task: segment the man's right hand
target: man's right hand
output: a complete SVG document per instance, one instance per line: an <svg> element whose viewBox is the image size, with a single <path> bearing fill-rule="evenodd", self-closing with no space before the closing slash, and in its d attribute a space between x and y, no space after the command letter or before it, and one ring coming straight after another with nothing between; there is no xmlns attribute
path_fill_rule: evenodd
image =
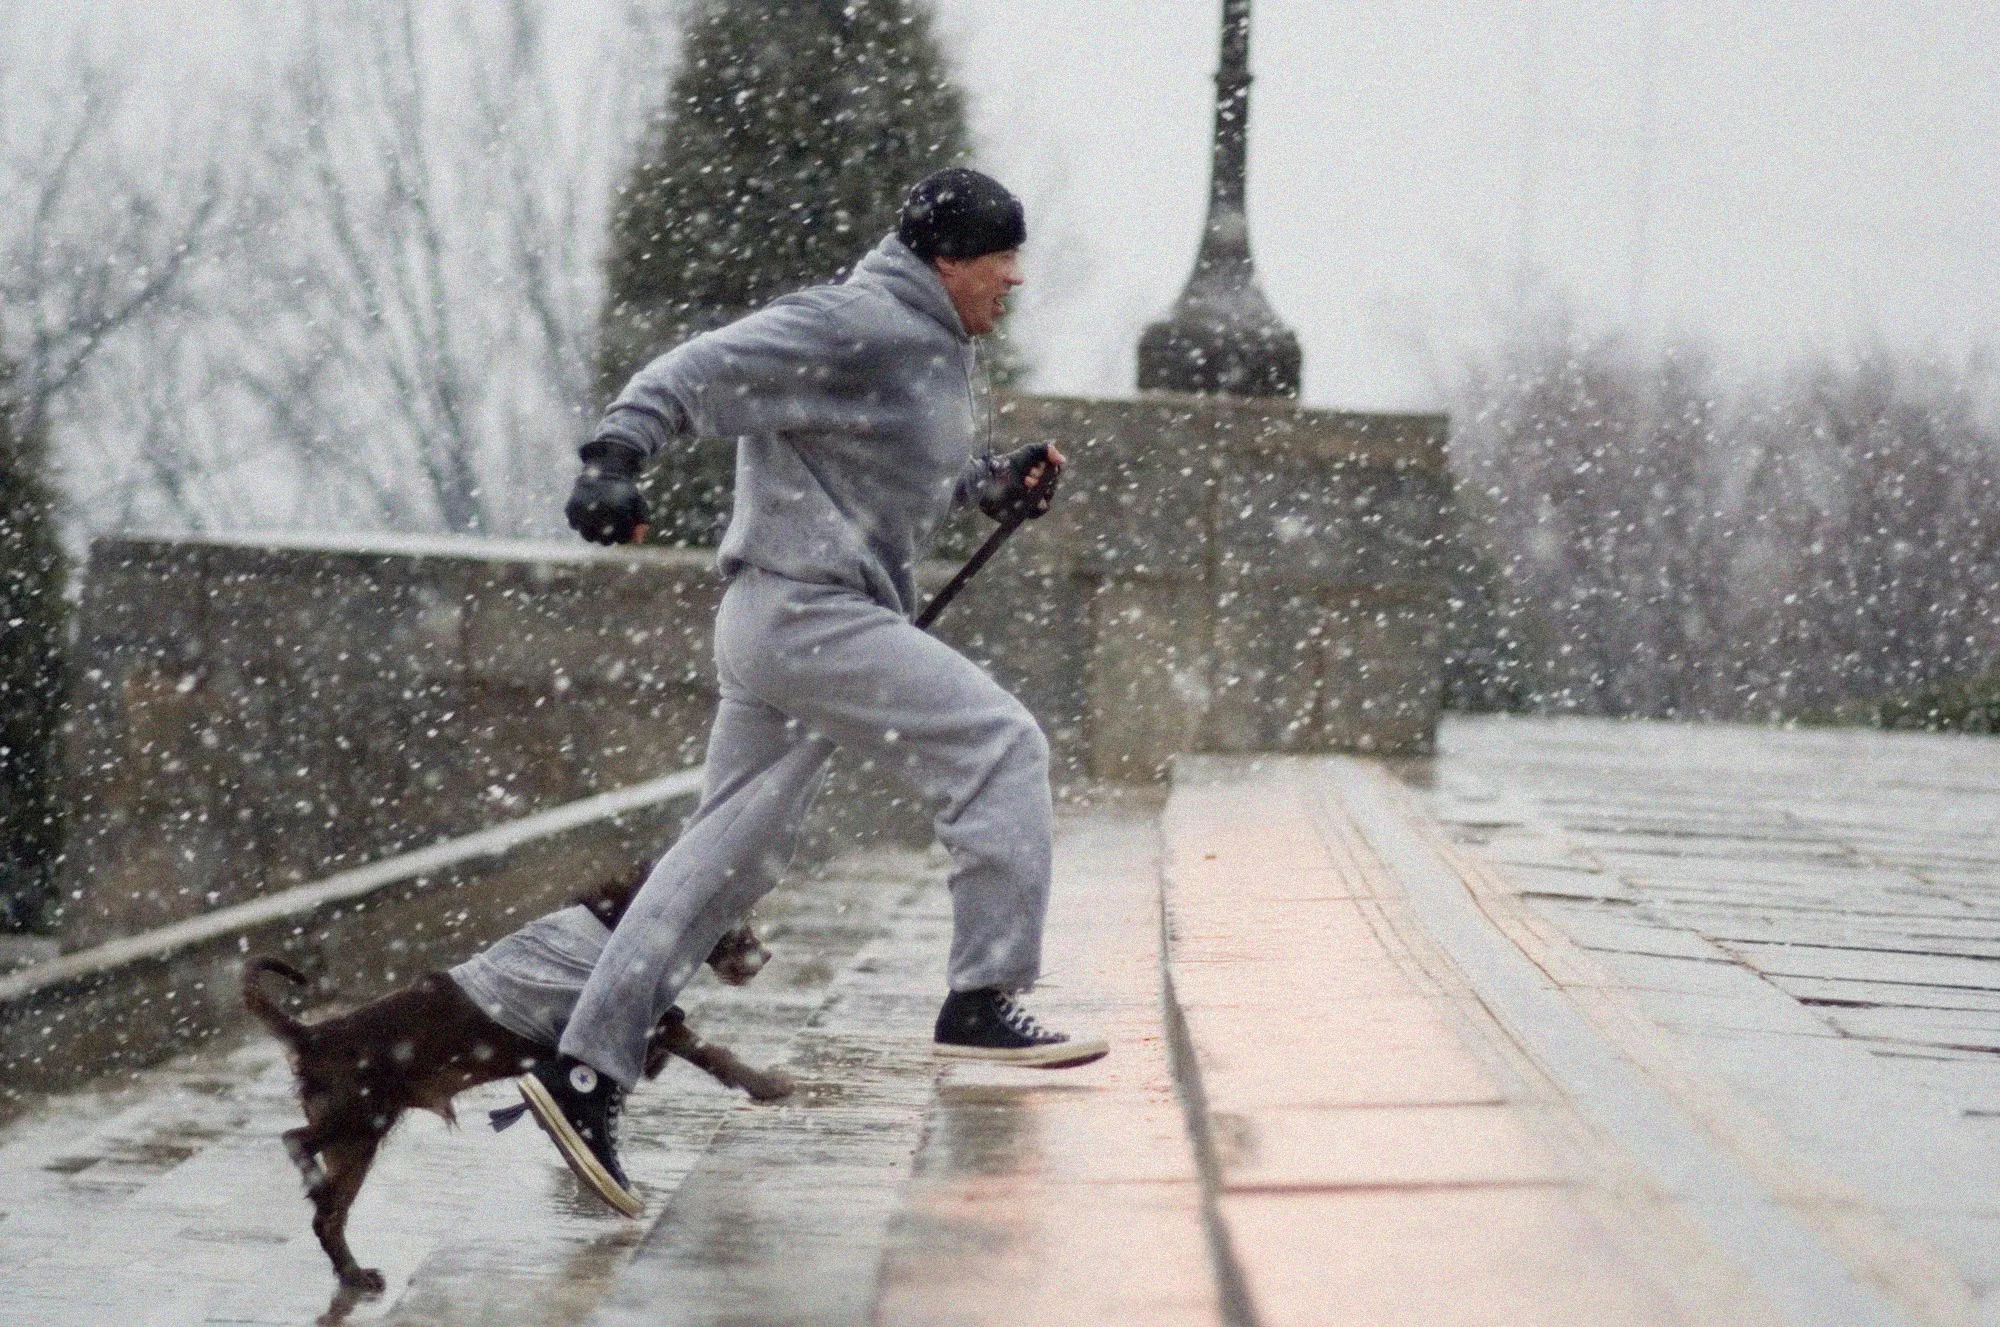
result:
<svg viewBox="0 0 2000 1327"><path fill-rule="evenodd" d="M629 543L642 536L649 521L648 507L636 484L643 459L634 449L610 439L598 439L580 449L585 465L576 481L564 512L569 525L587 540L606 545Z"/></svg>
<svg viewBox="0 0 2000 1327"><path fill-rule="evenodd" d="M1030 443L1007 453L987 456L986 461L991 476L988 490L979 504L990 518L1005 523L1036 519L1048 512L1066 460L1052 443Z"/></svg>

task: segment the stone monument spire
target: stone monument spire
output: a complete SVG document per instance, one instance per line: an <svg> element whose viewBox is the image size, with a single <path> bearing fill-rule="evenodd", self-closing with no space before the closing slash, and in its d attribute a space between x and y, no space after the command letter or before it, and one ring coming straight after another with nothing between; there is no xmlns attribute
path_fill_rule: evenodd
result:
<svg viewBox="0 0 2000 1327"><path fill-rule="evenodd" d="M1220 66L1218 70L1210 203L1205 231L1190 280L1167 318L1146 328L1138 349L1138 389L1249 397L1296 397L1299 391L1302 356L1296 336L1280 322L1256 282L1249 247L1245 204L1247 155L1249 0L1223 0Z"/></svg>

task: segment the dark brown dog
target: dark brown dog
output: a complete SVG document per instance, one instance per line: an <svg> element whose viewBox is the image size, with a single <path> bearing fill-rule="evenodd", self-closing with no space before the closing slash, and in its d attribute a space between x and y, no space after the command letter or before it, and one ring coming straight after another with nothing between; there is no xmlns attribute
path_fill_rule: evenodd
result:
<svg viewBox="0 0 2000 1327"><path fill-rule="evenodd" d="M525 1072L556 1054L556 1048L528 1040L490 1020L443 971L430 973L404 988L343 1015L306 1025L281 1009L259 985L263 973L276 973L302 985L309 979L281 960L261 956L245 963L242 978L243 1003L285 1044L308 1124L284 1134L284 1143L314 1205L313 1229L345 1288L366 1293L380 1292L385 1284L379 1272L359 1266L345 1239L346 1220L382 1140L405 1110L430 1109L455 1125L452 1098L468 1088ZM725 1049L704 1042L688 1029L677 1006L664 1015L650 1037L643 1073L651 1080L675 1055L758 1100L779 1099L792 1091L792 1082L781 1072L755 1070ZM708 964L724 982L739 986L755 975L769 955L747 923L725 935L708 957ZM644 875L579 899L614 928Z"/></svg>

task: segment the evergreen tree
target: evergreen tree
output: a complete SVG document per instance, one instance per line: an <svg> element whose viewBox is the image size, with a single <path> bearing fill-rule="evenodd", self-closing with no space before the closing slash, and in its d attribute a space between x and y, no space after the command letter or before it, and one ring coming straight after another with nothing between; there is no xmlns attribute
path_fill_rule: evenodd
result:
<svg viewBox="0 0 2000 1327"><path fill-rule="evenodd" d="M63 697L63 653L66 607L63 597L63 561L55 530L54 496L43 478L45 442L40 429L26 427L12 394L7 366L0 362L0 931L41 930L53 922L55 860L60 850L60 708Z"/></svg>
<svg viewBox="0 0 2000 1327"><path fill-rule="evenodd" d="M925 3L909 0L693 0L685 14L682 62L614 209L599 367L600 390L607 401L644 362L690 336L732 320L791 290L838 278L894 225L904 193L924 173L965 160L968 142L964 97L952 82ZM660 542L713 544L728 510L733 459L724 448L702 446L661 458L647 485Z"/></svg>

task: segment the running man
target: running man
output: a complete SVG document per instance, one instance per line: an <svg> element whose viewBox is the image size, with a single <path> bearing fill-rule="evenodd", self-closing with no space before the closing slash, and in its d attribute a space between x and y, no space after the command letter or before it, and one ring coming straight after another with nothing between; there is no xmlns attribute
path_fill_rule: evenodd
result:
<svg viewBox="0 0 2000 1327"><path fill-rule="evenodd" d="M974 451L973 339L995 330L1019 275L1025 220L1021 202L991 177L959 167L926 177L910 191L895 233L882 239L843 283L800 291L664 354L634 376L580 452L584 465L565 513L582 536L608 546L641 538L649 516L636 482L649 457L702 437L736 442L735 506L718 557L727 582L714 629L720 701L709 739L702 804L655 868L596 963L563 1033L560 1058L518 1081L524 1099L580 1178L626 1216L643 1210L617 1159L615 1129L624 1094L640 1076L647 1034L722 936L787 868L831 750L844 745L897 772L927 798L951 863L954 934L934 1037L937 1054L1045 1068L1076 1066L1105 1056L1106 1043L1047 1030L1016 999L1038 979L1053 848L1048 742L1028 710L967 658L913 625L915 566L949 509L975 503L997 520L1045 513L1065 459L1046 442L998 455Z"/></svg>

